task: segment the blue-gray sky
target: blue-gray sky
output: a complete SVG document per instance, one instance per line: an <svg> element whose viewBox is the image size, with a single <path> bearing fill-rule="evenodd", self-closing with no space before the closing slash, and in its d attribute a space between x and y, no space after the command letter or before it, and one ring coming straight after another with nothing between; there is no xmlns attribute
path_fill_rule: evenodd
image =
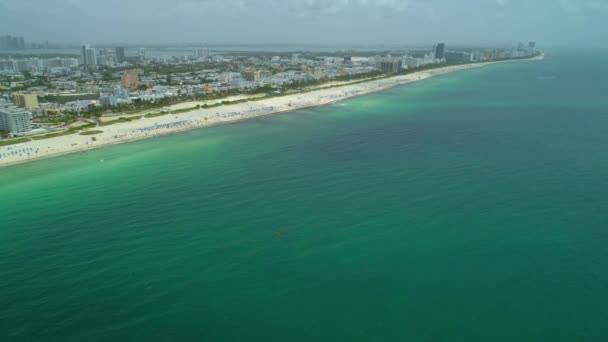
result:
<svg viewBox="0 0 608 342"><path fill-rule="evenodd" d="M599 47L608 43L608 0L0 0L0 34L24 35L27 41L46 41L66 43L183 43L198 42L240 44L244 43L257 44L277 43L300 44L392 44L415 45L443 41L453 44L505 44L526 40L537 40L541 46Z"/></svg>

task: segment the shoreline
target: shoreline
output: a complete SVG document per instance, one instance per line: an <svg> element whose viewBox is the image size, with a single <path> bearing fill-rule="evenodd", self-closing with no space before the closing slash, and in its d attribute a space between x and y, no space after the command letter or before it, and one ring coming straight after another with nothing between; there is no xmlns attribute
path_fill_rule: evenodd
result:
<svg viewBox="0 0 608 342"><path fill-rule="evenodd" d="M530 59L498 61L443 67L359 83L319 89L260 100L209 108L194 109L188 112L141 119L108 126L100 126L93 129L104 131L95 135L85 135L75 134L25 142L6 146L0 146L0 168L59 156L72 153L83 152L94 149L192 130L205 128L228 123L232 123L314 107L336 103L344 100L385 90L395 87L458 71L482 67L494 64L508 62L541 60L545 57L541 55Z"/></svg>

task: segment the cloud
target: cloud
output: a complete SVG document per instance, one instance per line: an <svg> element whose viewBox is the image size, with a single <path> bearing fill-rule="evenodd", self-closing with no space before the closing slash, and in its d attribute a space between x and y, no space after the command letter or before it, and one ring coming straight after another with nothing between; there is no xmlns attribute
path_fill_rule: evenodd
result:
<svg viewBox="0 0 608 342"><path fill-rule="evenodd" d="M373 7L385 10L390 10L399 12L408 10L410 7L410 2L406 0L377 0L368 2L369 6L373 8Z"/></svg>
<svg viewBox="0 0 608 342"><path fill-rule="evenodd" d="M408 10L410 3L408 0L294 0L285 2L289 4L292 13L298 15L333 15L359 13L360 14L369 14L381 12L402 12Z"/></svg>
<svg viewBox="0 0 608 342"><path fill-rule="evenodd" d="M375 44L396 42L406 44L437 41L473 43L511 42L530 39L568 43L591 42L595 45L602 45L607 27L605 21L608 10L608 0L0 0L0 33L22 34L30 41L73 42L113 42L117 40L129 42L182 42L201 41L234 43L247 42L307 43L321 41L325 44L344 41Z"/></svg>
<svg viewBox="0 0 608 342"><path fill-rule="evenodd" d="M309 13L318 14L334 14L347 8L349 4L349 0L305 0L300 2L294 2L293 7L296 11L301 11Z"/></svg>

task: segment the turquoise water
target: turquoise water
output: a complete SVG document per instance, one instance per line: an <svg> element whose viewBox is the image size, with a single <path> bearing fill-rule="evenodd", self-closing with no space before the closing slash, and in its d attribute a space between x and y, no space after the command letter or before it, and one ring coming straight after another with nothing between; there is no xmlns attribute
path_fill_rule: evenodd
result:
<svg viewBox="0 0 608 342"><path fill-rule="evenodd" d="M607 53L588 51L562 51L550 53L544 62L519 62L460 72L319 108L127 144L0 169L0 340L7 341L604 341L608 339L608 177Z"/></svg>

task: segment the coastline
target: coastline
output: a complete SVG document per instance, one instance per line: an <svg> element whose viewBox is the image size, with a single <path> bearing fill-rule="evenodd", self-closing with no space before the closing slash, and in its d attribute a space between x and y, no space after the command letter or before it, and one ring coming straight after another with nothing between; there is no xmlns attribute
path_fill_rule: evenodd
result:
<svg viewBox="0 0 608 342"><path fill-rule="evenodd" d="M498 61L443 67L354 84L348 84L337 87L314 90L277 97L210 108L203 108L181 113L148 118L144 117L138 120L94 128L103 132L95 135L86 135L74 134L39 140L35 140L7 146L0 146L0 168L42 159L124 143L218 125L226 123L231 123L313 107L325 105L407 84L452 72L482 67L493 64L509 62L541 60L545 57L541 55L530 59Z"/></svg>

